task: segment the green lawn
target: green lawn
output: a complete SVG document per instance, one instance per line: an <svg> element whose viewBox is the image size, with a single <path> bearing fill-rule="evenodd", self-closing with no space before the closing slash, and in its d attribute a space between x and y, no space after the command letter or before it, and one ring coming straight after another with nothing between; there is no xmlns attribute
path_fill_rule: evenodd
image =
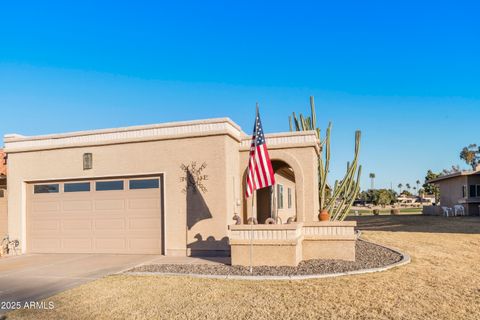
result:
<svg viewBox="0 0 480 320"><path fill-rule="evenodd" d="M372 214L373 216L373 209L351 209L349 213L351 215L355 215L355 211L358 211L358 213L363 215L368 214ZM420 213L422 212L422 208L398 208L400 209L400 213ZM380 214L390 214L390 208L386 208L384 209L380 209Z"/></svg>

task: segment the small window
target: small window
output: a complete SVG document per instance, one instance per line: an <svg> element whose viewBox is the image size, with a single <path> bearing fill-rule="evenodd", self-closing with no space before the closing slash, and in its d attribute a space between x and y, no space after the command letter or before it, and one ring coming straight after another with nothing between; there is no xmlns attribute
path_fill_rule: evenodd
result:
<svg viewBox="0 0 480 320"><path fill-rule="evenodd" d="M0 190L0 198L4 198L5 196L5 190L1 189Z"/></svg>
<svg viewBox="0 0 480 320"><path fill-rule="evenodd" d="M462 187L462 197L465 198L467 197L467 187L468 186L464 185Z"/></svg>
<svg viewBox="0 0 480 320"><path fill-rule="evenodd" d="M476 196L479 197L480 197L480 185L476 185Z"/></svg>
<svg viewBox="0 0 480 320"><path fill-rule="evenodd" d="M59 184L46 184L44 185L34 185L34 192L35 194L48 193L59 193Z"/></svg>
<svg viewBox="0 0 480 320"><path fill-rule="evenodd" d="M476 197L476 186L474 185L470 185L469 197Z"/></svg>
<svg viewBox="0 0 480 320"><path fill-rule="evenodd" d="M129 189L154 189L159 188L159 179L144 179L142 180L130 180L129 183Z"/></svg>
<svg viewBox="0 0 480 320"><path fill-rule="evenodd" d="M283 209L283 185L279 185L281 184L277 185L277 208L279 209Z"/></svg>
<svg viewBox="0 0 480 320"><path fill-rule="evenodd" d="M292 207L292 189L290 188L288 188L288 208L291 209Z"/></svg>
<svg viewBox="0 0 480 320"><path fill-rule="evenodd" d="M124 188L124 181L120 180L116 181L100 181L96 182L96 191L100 191L119 190L123 190Z"/></svg>
<svg viewBox="0 0 480 320"><path fill-rule="evenodd" d="M64 192L86 192L90 191L90 183L88 182L82 182L78 183L65 183L64 186Z"/></svg>
<svg viewBox="0 0 480 320"><path fill-rule="evenodd" d="M92 153L87 153L83 154L83 170L88 170L92 169L93 165L93 158Z"/></svg>

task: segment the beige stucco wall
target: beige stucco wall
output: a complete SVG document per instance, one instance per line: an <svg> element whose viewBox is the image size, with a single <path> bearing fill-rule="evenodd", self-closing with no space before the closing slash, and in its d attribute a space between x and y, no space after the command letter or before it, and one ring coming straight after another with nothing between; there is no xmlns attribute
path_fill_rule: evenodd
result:
<svg viewBox="0 0 480 320"><path fill-rule="evenodd" d="M286 223L289 217L296 217L296 211L295 209L296 205L296 201L295 192L296 194L295 186L295 182L279 174L275 174L276 185L283 184L283 208L278 209L278 193L279 192L275 191L275 197L277 204L277 208L274 208L283 223ZM291 189L292 197L292 204L291 208L288 208L288 191L289 187Z"/></svg>
<svg viewBox="0 0 480 320"><path fill-rule="evenodd" d="M7 195L6 193L4 198L0 197L0 240L4 238L4 237L8 232L8 224L7 205Z"/></svg>
<svg viewBox="0 0 480 320"><path fill-rule="evenodd" d="M467 184L467 176L459 176L437 182L440 188L440 205L450 207L459 203L459 200L463 199L462 192L462 186ZM468 193L468 188L467 191Z"/></svg>
<svg viewBox="0 0 480 320"><path fill-rule="evenodd" d="M226 237L227 233L227 219L234 215L231 203L233 184L231 188L226 188L229 172L231 180L233 170L226 162L227 147L232 149L233 139L227 136L210 136L206 137L177 140L169 140L61 149L9 154L9 173L8 186L10 198L9 205L9 229L12 238L20 239L22 243L26 243L25 230L25 182L43 180L67 179L152 174L164 173L165 193L165 242L166 254L185 255L187 241L190 249L205 248L205 241L210 241L209 248L228 249ZM199 193L194 198L193 211L188 213L204 217L187 231L187 194L182 191L185 186L180 180L184 173L181 169L182 164L190 164L195 161L199 166L205 162L207 166L203 173L209 177L204 183L208 191ZM83 170L82 155L88 152L93 153L93 170ZM228 155L235 163L236 152Z"/></svg>
<svg viewBox="0 0 480 320"><path fill-rule="evenodd" d="M7 173L7 168L5 164L5 154L3 150L4 149L0 149L0 176L5 176Z"/></svg>

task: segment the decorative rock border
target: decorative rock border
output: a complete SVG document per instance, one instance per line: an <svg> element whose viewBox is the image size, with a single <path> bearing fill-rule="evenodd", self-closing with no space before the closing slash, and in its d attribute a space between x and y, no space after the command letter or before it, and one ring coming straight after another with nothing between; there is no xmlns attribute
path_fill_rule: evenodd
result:
<svg viewBox="0 0 480 320"><path fill-rule="evenodd" d="M378 246L379 246L392 251L400 255L401 259L399 261L392 264L380 267L363 269L334 273L317 274L297 275L278 276L260 275L214 275L206 274L184 273L160 272L136 272L126 271L122 274L141 276L156 276L160 275L165 276L178 276L213 279L236 280L249 280L253 281L272 280L301 280L316 279L338 277L343 276L364 274L377 272L381 272L405 265L411 262L411 259L409 255L395 248L389 247L364 240L360 240Z"/></svg>

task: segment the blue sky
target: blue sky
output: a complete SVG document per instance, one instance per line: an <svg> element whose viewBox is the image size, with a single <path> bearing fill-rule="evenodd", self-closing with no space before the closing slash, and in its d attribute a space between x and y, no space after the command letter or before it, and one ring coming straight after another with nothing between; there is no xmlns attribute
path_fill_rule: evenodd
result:
<svg viewBox="0 0 480 320"><path fill-rule="evenodd" d="M341 176L348 160L352 157L354 130L361 129L363 134L361 161L364 167L362 187L369 187L368 172L375 172L377 188L422 180L427 169L439 170L461 162L458 158L459 149L468 144L479 143L480 132L464 126L480 118L480 4L466 1L412 1L260 2L256 1L228 2L205 2L111 1L53 2L0 2L0 134L15 132L28 135L203 118L229 116L248 133L253 123L255 102L259 101L265 130L271 132L288 131L288 115L293 111L309 111L308 96L315 95L320 125L324 128L330 119L333 123L331 180Z"/></svg>

